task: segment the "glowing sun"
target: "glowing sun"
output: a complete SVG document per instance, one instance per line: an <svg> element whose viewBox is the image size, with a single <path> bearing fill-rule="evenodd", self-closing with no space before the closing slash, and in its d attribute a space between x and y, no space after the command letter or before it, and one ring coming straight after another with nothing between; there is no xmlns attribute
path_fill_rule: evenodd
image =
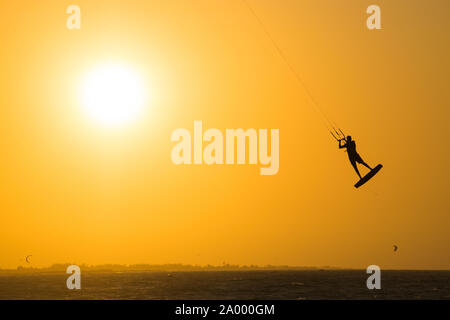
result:
<svg viewBox="0 0 450 320"><path fill-rule="evenodd" d="M142 80L137 72L130 68L120 64L109 63L99 66L86 75L82 87L82 103L88 114L95 120L104 126L113 127L125 125L138 118L141 113L144 106L145 98L145 92Z"/></svg>

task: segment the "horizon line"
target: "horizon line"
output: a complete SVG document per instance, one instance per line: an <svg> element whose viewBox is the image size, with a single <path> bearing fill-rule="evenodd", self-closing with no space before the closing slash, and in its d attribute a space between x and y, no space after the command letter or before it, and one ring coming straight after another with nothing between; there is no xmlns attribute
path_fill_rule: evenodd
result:
<svg viewBox="0 0 450 320"><path fill-rule="evenodd" d="M207 264L203 265L197 264L169 263L163 264L150 264L146 263L124 264L107 263L103 264L89 264L83 263L81 264L65 262L67 263L54 263L48 266L19 265L11 268L0 268L0 272L5 271L56 271L64 269L71 265L77 265L89 271L181 271L222 270L295 270L314 270L318 271L325 270L366 270L366 268L355 267L323 266L310 266L288 265L275 265L269 264L263 265L249 264L251 265L228 264L217 265ZM390 267L381 270L387 271L389 270L398 271L450 271L450 267L420 268L401 268Z"/></svg>

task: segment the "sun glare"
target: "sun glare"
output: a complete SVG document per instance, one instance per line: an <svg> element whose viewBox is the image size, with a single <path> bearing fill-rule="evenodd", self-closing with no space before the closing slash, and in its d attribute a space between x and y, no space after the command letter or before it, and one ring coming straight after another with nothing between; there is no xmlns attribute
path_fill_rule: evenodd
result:
<svg viewBox="0 0 450 320"><path fill-rule="evenodd" d="M83 83L82 94L83 105L87 112L91 117L102 125L110 127L123 126L138 118L144 106L145 92L142 80L139 75L130 68L120 64L108 63L100 66L88 73Z"/></svg>

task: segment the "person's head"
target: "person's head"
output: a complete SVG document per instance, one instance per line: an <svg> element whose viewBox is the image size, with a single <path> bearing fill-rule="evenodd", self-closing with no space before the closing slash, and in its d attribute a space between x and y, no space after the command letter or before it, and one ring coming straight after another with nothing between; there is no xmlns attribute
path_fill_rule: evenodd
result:
<svg viewBox="0 0 450 320"><path fill-rule="evenodd" d="M348 142L352 141L352 140L351 136L347 136L346 141Z"/></svg>

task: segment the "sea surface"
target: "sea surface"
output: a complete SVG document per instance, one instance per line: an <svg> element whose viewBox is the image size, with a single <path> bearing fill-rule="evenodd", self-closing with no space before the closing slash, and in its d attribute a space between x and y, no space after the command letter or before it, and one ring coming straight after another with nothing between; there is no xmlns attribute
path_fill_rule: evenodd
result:
<svg viewBox="0 0 450 320"><path fill-rule="evenodd" d="M0 299L151 299L258 299L262 300L269 299L307 300L312 299L450 299L450 271L381 271L381 290L368 290L366 284L368 274L363 270L320 270L315 271L211 271L187 272L81 272L81 290L68 290L66 286L67 273L0 273Z"/></svg>

